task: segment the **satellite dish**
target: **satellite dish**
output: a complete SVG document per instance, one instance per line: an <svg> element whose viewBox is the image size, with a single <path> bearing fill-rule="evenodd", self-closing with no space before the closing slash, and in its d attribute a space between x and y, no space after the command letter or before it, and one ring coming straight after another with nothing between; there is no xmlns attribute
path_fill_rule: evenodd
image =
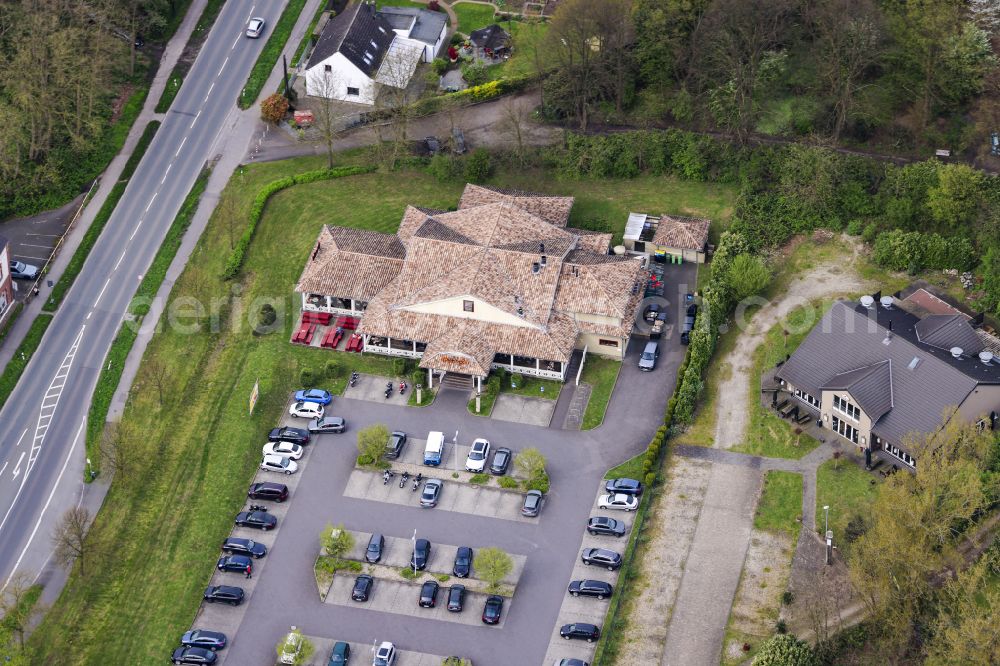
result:
<svg viewBox="0 0 1000 666"><path fill-rule="evenodd" d="M867 309L872 309L874 302L874 298L869 295L865 295L860 298L861 305Z"/></svg>
<svg viewBox="0 0 1000 666"><path fill-rule="evenodd" d="M889 309L893 306L893 298L890 296L884 296L880 298L880 303L884 309Z"/></svg>
<svg viewBox="0 0 1000 666"><path fill-rule="evenodd" d="M957 359L961 358L964 351L961 347L952 347L950 351L953 358Z"/></svg>
<svg viewBox="0 0 1000 666"><path fill-rule="evenodd" d="M989 365L993 359L993 353L989 351L983 351L979 353L979 358L982 363Z"/></svg>

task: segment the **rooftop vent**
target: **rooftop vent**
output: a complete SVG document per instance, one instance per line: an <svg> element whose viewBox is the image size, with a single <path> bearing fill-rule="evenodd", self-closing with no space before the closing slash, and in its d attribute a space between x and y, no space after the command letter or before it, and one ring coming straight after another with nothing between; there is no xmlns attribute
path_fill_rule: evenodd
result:
<svg viewBox="0 0 1000 666"><path fill-rule="evenodd" d="M518 307L517 312L518 316L523 317L524 317L524 311L523 307Z"/></svg>
<svg viewBox="0 0 1000 666"><path fill-rule="evenodd" d="M884 309L891 309L894 302L892 296L884 296L880 298L880 303Z"/></svg>
<svg viewBox="0 0 1000 666"><path fill-rule="evenodd" d="M964 350L960 347L951 347L950 352L953 358L959 359L963 356Z"/></svg>
<svg viewBox="0 0 1000 666"><path fill-rule="evenodd" d="M535 274L539 273L540 269L540 265L537 261L532 263L532 267L531 269L533 274Z"/></svg>
<svg viewBox="0 0 1000 666"><path fill-rule="evenodd" d="M990 365L993 359L993 353L989 351L983 351L979 353L979 359L983 364Z"/></svg>
<svg viewBox="0 0 1000 666"><path fill-rule="evenodd" d="M546 255L542 254L540 258L540 263L542 267L546 266L547 262L547 259Z"/></svg>
<svg viewBox="0 0 1000 666"><path fill-rule="evenodd" d="M544 254L545 252L545 247L544 243L539 243L539 252L540 254Z"/></svg>
<svg viewBox="0 0 1000 666"><path fill-rule="evenodd" d="M869 295L865 295L860 298L861 305L867 309L872 309L874 302L874 298Z"/></svg>
<svg viewBox="0 0 1000 666"><path fill-rule="evenodd" d="M920 362L920 358L918 357L913 357L913 358L908 365L908 369L913 370L918 366Z"/></svg>

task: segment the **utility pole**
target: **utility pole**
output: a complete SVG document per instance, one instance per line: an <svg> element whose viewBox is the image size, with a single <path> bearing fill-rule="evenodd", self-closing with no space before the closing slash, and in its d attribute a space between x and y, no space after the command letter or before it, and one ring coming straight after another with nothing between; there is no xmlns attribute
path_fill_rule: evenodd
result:
<svg viewBox="0 0 1000 666"><path fill-rule="evenodd" d="M829 530L829 505L824 505L825 523L825 534L826 548L825 561L826 565L830 565L832 562L832 549L833 547L832 542L833 536L832 531Z"/></svg>

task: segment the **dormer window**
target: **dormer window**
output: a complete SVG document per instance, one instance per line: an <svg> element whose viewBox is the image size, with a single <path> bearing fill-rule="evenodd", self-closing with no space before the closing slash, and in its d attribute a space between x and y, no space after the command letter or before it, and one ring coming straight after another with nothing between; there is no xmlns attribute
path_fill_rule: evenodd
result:
<svg viewBox="0 0 1000 666"><path fill-rule="evenodd" d="M860 416L860 409L852 403L845 397L834 395L833 398L833 405L834 409L844 414L853 420L858 421Z"/></svg>

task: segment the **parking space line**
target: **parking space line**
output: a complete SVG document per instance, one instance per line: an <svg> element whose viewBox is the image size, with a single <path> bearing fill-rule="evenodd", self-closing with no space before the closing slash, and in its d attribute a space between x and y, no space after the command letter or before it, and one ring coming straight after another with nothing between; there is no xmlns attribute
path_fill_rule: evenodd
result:
<svg viewBox="0 0 1000 666"><path fill-rule="evenodd" d="M51 249L52 245L42 245L26 243L18 243L17 246L33 247L47 249Z"/></svg>

